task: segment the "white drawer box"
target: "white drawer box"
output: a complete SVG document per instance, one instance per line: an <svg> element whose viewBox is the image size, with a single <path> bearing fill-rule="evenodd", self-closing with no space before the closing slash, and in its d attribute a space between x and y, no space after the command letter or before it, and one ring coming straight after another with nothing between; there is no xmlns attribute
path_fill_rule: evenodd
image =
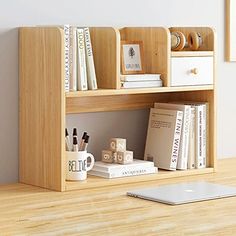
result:
<svg viewBox="0 0 236 236"><path fill-rule="evenodd" d="M213 57L175 57L171 58L171 86L181 86L202 85L206 85L213 84Z"/></svg>

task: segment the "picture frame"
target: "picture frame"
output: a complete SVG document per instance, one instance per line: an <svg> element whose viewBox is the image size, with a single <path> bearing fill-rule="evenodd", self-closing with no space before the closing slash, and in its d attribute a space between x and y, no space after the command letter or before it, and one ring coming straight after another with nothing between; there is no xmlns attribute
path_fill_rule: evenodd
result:
<svg viewBox="0 0 236 236"><path fill-rule="evenodd" d="M145 73L144 62L143 43L142 41L121 41L121 70L122 74L143 74Z"/></svg>
<svg viewBox="0 0 236 236"><path fill-rule="evenodd" d="M232 62L236 62L236 13L235 8L236 10L236 0L226 0L226 41L226 51L225 55L226 61Z"/></svg>

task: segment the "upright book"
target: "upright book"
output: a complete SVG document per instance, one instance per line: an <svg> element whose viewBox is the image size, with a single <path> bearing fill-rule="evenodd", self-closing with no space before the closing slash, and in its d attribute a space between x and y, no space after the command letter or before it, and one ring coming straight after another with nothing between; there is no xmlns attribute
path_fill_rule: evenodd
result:
<svg viewBox="0 0 236 236"><path fill-rule="evenodd" d="M65 70L65 92L69 92L70 88L70 70L69 66L70 62L70 54L69 50L70 46L70 26L68 25L64 25L64 56L64 60L65 66L64 64Z"/></svg>
<svg viewBox="0 0 236 236"><path fill-rule="evenodd" d="M144 160L153 160L155 164L158 168L170 170L176 170L177 161L178 157L182 127L183 115L183 111L173 110L161 109L151 108L150 112L148 128L145 151Z"/></svg>
<svg viewBox="0 0 236 236"><path fill-rule="evenodd" d="M92 45L90 35L89 28L84 28L85 46L86 56L87 70L87 74L88 86L89 90L96 90L97 88L97 81L96 77L94 61L93 54Z"/></svg>
<svg viewBox="0 0 236 236"><path fill-rule="evenodd" d="M174 110L178 110L183 111L183 121L181 138L180 143L180 147L178 159L176 168L179 169L183 170L187 169L188 153L189 145L189 141L190 123L191 107L192 106L183 104L163 103L155 103L154 106L156 108Z"/></svg>
<svg viewBox="0 0 236 236"><path fill-rule="evenodd" d="M78 86L78 90L88 90L87 80L86 61L85 49L84 36L84 30L81 28L77 28L77 50L78 48L77 55L77 74Z"/></svg>

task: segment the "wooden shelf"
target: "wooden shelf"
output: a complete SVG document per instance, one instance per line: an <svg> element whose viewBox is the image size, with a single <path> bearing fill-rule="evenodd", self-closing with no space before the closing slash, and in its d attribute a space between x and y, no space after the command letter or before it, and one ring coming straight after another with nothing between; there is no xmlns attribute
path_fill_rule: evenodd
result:
<svg viewBox="0 0 236 236"><path fill-rule="evenodd" d="M83 181L66 181L65 185L66 191L69 190L84 189L110 186L115 185L128 184L138 182L152 181L157 180L171 178L181 177L186 176L190 176L204 174L212 173L214 172L214 168L208 168L200 169L196 169L181 171L180 170L176 171L169 171L159 170L159 172L155 174L152 174L144 175L127 177L111 179L105 179L105 178L88 175L88 176L87 180Z"/></svg>
<svg viewBox="0 0 236 236"><path fill-rule="evenodd" d="M80 91L66 93L66 98L83 97L103 96L109 96L122 95L139 94L160 93L186 91L190 91L209 90L213 90L215 86L211 85L204 85L202 86L194 86L174 87L162 87L154 88L126 89L100 89L96 90Z"/></svg>
<svg viewBox="0 0 236 236"><path fill-rule="evenodd" d="M171 53L171 57L202 57L213 56L214 54L214 52L212 51L172 51Z"/></svg>

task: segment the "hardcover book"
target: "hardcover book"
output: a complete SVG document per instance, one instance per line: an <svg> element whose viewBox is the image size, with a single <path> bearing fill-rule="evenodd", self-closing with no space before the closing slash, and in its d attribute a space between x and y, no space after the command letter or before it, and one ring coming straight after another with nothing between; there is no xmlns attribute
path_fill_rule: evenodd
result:
<svg viewBox="0 0 236 236"><path fill-rule="evenodd" d="M159 74L132 74L128 75L121 75L121 77L120 77L122 82L127 82L144 81L154 81L161 80L160 76L162 75Z"/></svg>
<svg viewBox="0 0 236 236"><path fill-rule="evenodd" d="M146 140L145 153L144 160L153 160L155 165L159 168L163 169L172 170L176 170L177 161L178 157L181 136L183 115L182 111L162 109L151 108L150 112L148 128L147 136Z"/></svg>
<svg viewBox="0 0 236 236"><path fill-rule="evenodd" d="M189 140L190 124L191 106L189 105L180 104L164 103L155 103L154 106L154 108L168 109L171 110L178 110L183 111L183 119L182 132L181 136L179 153L176 170L177 169L179 169L183 170L187 169L188 154L189 144Z"/></svg>
<svg viewBox="0 0 236 236"><path fill-rule="evenodd" d="M70 70L69 66L70 62L70 54L69 50L70 46L70 35L69 30L70 26L68 25L64 25L64 40L65 38L64 45L64 50L65 66L65 92L69 92L70 88L70 81L69 83L70 77Z"/></svg>
<svg viewBox="0 0 236 236"><path fill-rule="evenodd" d="M131 81L123 82L121 80L121 88L143 88L158 87L162 87L162 80L155 80L157 81L153 80L155 81L135 81L129 82Z"/></svg>
<svg viewBox="0 0 236 236"><path fill-rule="evenodd" d="M77 55L77 69L78 77L77 75L78 85L78 89L79 91L88 89L87 80L86 62L85 48L84 37L84 30L81 28L77 28L77 47L78 51Z"/></svg>
<svg viewBox="0 0 236 236"><path fill-rule="evenodd" d="M97 83L95 70L93 54L92 45L90 35L89 28L84 28L85 45L86 55L87 70L87 74L88 86L89 90L93 90L97 89Z"/></svg>
<svg viewBox="0 0 236 236"><path fill-rule="evenodd" d="M115 170L110 172L105 172L97 170L92 169L92 170L88 172L89 175L93 175L106 178L117 178L131 176L135 176L139 175L150 174L157 173L158 170L157 167L145 167L139 166L132 170L132 169Z"/></svg>

